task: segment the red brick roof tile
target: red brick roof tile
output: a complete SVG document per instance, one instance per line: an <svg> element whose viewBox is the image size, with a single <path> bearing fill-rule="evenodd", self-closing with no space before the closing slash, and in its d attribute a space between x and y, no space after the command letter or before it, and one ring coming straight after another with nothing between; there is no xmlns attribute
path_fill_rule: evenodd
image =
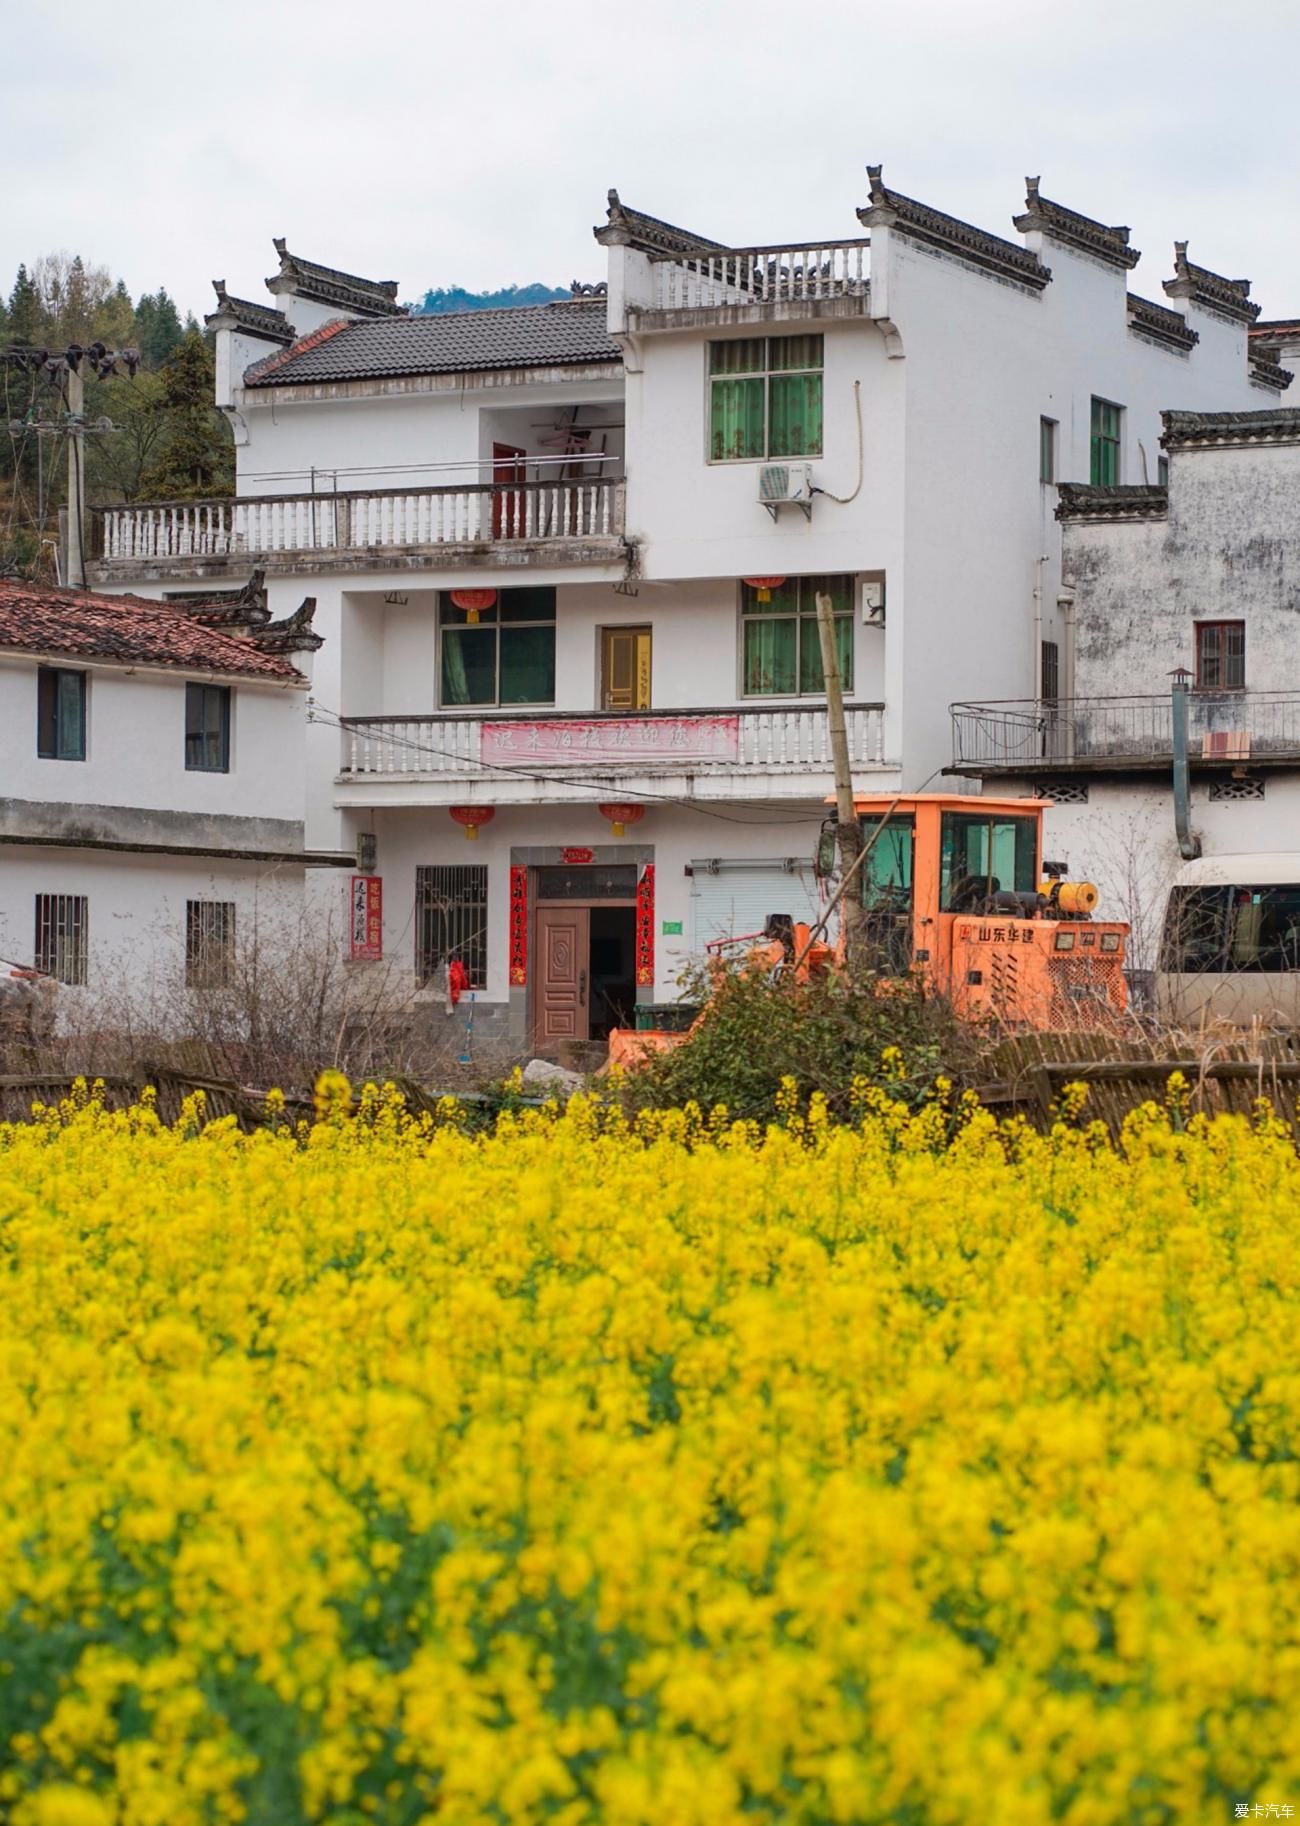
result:
<svg viewBox="0 0 1300 1826"><path fill-rule="evenodd" d="M72 657L302 683L303 675L284 656L261 651L251 640L204 625L177 604L22 582L0 580L0 651L18 651L43 656Z"/></svg>

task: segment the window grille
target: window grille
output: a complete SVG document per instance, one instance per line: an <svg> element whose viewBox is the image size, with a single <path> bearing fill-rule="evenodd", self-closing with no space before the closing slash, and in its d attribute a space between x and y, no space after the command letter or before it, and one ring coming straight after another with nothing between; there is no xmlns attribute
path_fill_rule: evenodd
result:
<svg viewBox="0 0 1300 1826"><path fill-rule="evenodd" d="M457 957L468 972L471 987L479 991L487 986L487 867L483 865L420 865L416 871L415 969L418 982L427 984L445 962Z"/></svg>
<svg viewBox="0 0 1300 1826"><path fill-rule="evenodd" d="M1054 704L1059 697L1059 644L1053 640L1042 640L1041 645L1041 673L1040 694L1042 702L1046 704Z"/></svg>
<svg viewBox="0 0 1300 1826"><path fill-rule="evenodd" d="M1086 782L1061 781L1054 783L1043 783L1035 786L1034 797L1040 800L1050 800L1059 805L1083 805L1089 803L1089 788Z"/></svg>
<svg viewBox="0 0 1300 1826"><path fill-rule="evenodd" d="M35 929L34 960L36 968L69 985L84 986L88 979L88 900L86 896L38 894L35 898Z"/></svg>
<svg viewBox="0 0 1300 1826"><path fill-rule="evenodd" d="M1246 778L1215 781L1210 784L1208 796L1211 802L1234 802L1259 801L1265 799L1265 782L1263 778Z"/></svg>
<svg viewBox="0 0 1300 1826"><path fill-rule="evenodd" d="M192 988L228 987L233 977L236 904L222 901L188 900L186 904L186 986Z"/></svg>

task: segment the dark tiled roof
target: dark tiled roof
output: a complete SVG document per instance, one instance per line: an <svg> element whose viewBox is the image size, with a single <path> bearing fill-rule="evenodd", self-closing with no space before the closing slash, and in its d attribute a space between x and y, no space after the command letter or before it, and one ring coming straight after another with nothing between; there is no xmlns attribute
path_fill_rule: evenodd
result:
<svg viewBox="0 0 1300 1826"><path fill-rule="evenodd" d="M1051 272L1037 257L1018 246L884 187L881 166L866 167L871 187L869 205L856 211L863 226L888 225L901 234L979 268L1040 291L1050 282Z"/></svg>
<svg viewBox="0 0 1300 1826"><path fill-rule="evenodd" d="M1248 347L1248 370L1250 378L1272 387L1280 392L1289 387L1294 377L1293 371L1282 367L1280 353L1276 347L1266 343L1252 344Z"/></svg>
<svg viewBox="0 0 1300 1826"><path fill-rule="evenodd" d="M607 192L607 223L592 229L597 241L603 244L626 244L652 254L688 254L705 250L721 250L722 244L623 205L615 188Z"/></svg>
<svg viewBox="0 0 1300 1826"><path fill-rule="evenodd" d="M293 330L283 313L263 304L229 295L224 280L213 280L213 285L217 300L217 311L205 318L205 324L211 325L221 318L232 317L237 328L259 337L287 344L293 341Z"/></svg>
<svg viewBox="0 0 1300 1826"><path fill-rule="evenodd" d="M398 281L373 281L289 254L285 238L273 238L273 245L280 259L280 273L267 280L268 288L276 289L282 280L296 295L367 317L404 315L403 307L396 302Z"/></svg>
<svg viewBox="0 0 1300 1826"><path fill-rule="evenodd" d="M1163 282L1163 288L1168 296L1186 297L1207 309L1237 321L1249 324L1258 318L1262 307L1249 301L1251 281L1230 279L1187 261L1188 242L1175 242L1175 279Z"/></svg>
<svg viewBox="0 0 1300 1826"><path fill-rule="evenodd" d="M1164 306L1129 292L1127 296L1129 327L1152 339L1182 352L1188 352L1199 340L1199 333L1189 328L1183 315Z"/></svg>
<svg viewBox="0 0 1300 1826"><path fill-rule="evenodd" d="M1267 339L1290 340L1300 337L1300 318L1287 320L1261 320L1254 323L1249 330L1249 337L1252 342L1257 338L1263 340Z"/></svg>
<svg viewBox="0 0 1300 1826"><path fill-rule="evenodd" d="M1076 247L1117 268L1132 269L1138 262L1141 254L1129 246L1129 229L1125 226L1108 226L1041 196L1039 188L1040 179L1026 178L1027 191L1025 213L1013 218L1014 226L1022 232L1037 230L1060 242Z"/></svg>
<svg viewBox="0 0 1300 1826"><path fill-rule="evenodd" d="M608 337L606 301L602 299L407 317L379 321L326 326L316 337L248 369L244 380L250 387L314 383L541 366L621 362L621 350Z"/></svg>
<svg viewBox="0 0 1300 1826"><path fill-rule="evenodd" d="M302 676L288 660L274 652L261 652L253 642L208 626L178 605L22 582L0 581L0 649L60 657L64 656L172 668L183 671L251 676L298 682Z"/></svg>
<svg viewBox="0 0 1300 1826"><path fill-rule="evenodd" d="M1168 448L1189 444L1248 444L1274 442L1293 442L1300 438L1300 407L1281 407L1256 411L1205 413L1182 411L1166 411L1161 414L1164 430L1160 442Z"/></svg>
<svg viewBox="0 0 1300 1826"><path fill-rule="evenodd" d="M1168 489L1159 485L1120 485L1098 486L1078 484L1061 484L1058 488L1057 520L1085 519L1130 520L1164 517L1168 508Z"/></svg>

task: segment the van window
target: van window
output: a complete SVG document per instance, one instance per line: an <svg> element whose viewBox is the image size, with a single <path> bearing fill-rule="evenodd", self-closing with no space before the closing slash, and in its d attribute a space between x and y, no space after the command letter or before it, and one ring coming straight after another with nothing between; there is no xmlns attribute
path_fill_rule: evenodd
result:
<svg viewBox="0 0 1300 1826"><path fill-rule="evenodd" d="M1248 972L1283 973L1300 970L1300 883L1262 886L1175 887L1171 893L1164 934L1162 966L1167 972L1195 974Z"/></svg>
<svg viewBox="0 0 1300 1826"><path fill-rule="evenodd" d="M970 912L990 894L1003 890L1032 892L1037 888L1036 873L1037 819L1033 816L962 813L944 813L941 822L941 870L940 903L942 912Z"/></svg>

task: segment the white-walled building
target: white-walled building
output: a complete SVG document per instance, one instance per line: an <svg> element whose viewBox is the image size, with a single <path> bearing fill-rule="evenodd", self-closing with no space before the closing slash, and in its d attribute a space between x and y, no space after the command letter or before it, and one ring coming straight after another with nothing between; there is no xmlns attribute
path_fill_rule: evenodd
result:
<svg viewBox="0 0 1300 1826"><path fill-rule="evenodd" d="M1134 923L1134 964L1151 969L1168 888L1183 859L1175 826L1171 686L1177 673L1186 679L1191 845L1207 856L1300 849L1300 463L1300 408L1218 413L1167 412L1161 442L1169 464L1166 484L1062 488L1058 516L1063 528L1064 606L1070 617L1073 689L1056 700L958 706L954 714L957 760L999 792L1020 787L1055 800L1048 828L1073 865L1097 879L1107 906Z"/></svg>
<svg viewBox="0 0 1300 1826"><path fill-rule="evenodd" d="M298 917L308 865L346 866L348 857L309 857L305 847L304 737L308 680L293 659L319 644L306 626L310 613L277 627L253 601L178 605L0 580L0 728L4 733L4 795L0 800L0 956L6 971L35 969L57 979L64 1023L76 1024L129 997L132 986L219 987L256 921Z"/></svg>
<svg viewBox="0 0 1300 1826"><path fill-rule="evenodd" d="M832 782L813 606L819 588L835 601L858 788L919 790L948 764L950 702L1060 693L1072 666L1061 588L1056 483L1158 481L1161 409L1242 410L1277 403L1287 375L1249 340L1249 287L1190 264L1180 243L1165 304L1131 295L1128 234L1050 202L1033 181L1010 242L888 190L874 167L857 235L776 247L729 247L626 207L612 191L602 227L608 279L550 307L423 317L401 315L393 288L297 259L279 241L274 310L217 292L218 399L236 428L236 500L103 510L95 516L92 575L99 588L168 591L238 587L258 565L281 613L310 581L326 643L313 668L306 815L308 846L342 852L372 837L383 888L384 948L423 979L454 948L469 966L484 1027L545 1048L630 1018L633 1001L671 1000L680 967L711 939L817 906L811 859Z"/></svg>

